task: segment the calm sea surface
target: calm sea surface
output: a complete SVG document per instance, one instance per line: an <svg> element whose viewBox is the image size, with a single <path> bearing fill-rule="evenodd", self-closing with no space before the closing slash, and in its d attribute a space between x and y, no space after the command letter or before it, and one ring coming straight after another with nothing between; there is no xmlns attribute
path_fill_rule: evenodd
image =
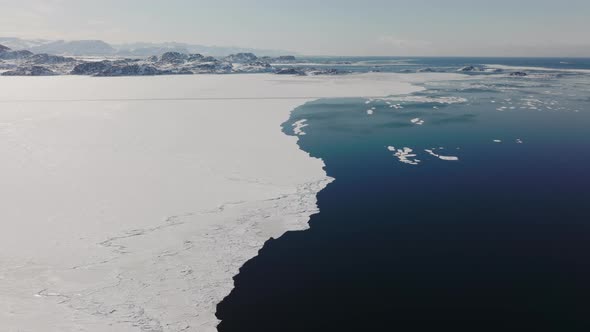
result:
<svg viewBox="0 0 590 332"><path fill-rule="evenodd" d="M310 230L290 233L267 243L258 256L246 264L236 278L236 290L217 307L221 331L539 331L590 331L590 59L376 58L308 58L308 65L355 71L413 72L420 71L456 72L461 67L474 66L466 80L424 84L425 92L376 100L356 99L328 99L311 102L295 110L283 129L286 135L299 135L300 148L325 161L328 175L337 179L318 195L320 213L312 217ZM515 72L524 72L528 76L513 76Z"/></svg>

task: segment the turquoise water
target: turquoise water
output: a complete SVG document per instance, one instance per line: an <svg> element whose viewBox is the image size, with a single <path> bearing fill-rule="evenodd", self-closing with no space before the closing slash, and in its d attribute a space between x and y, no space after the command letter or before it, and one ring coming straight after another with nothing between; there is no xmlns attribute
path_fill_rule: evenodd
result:
<svg viewBox="0 0 590 332"><path fill-rule="evenodd" d="M310 230L290 233L265 245L259 256L247 263L236 278L236 289L219 305L220 331L345 331L518 330L587 331L590 326L590 180L590 73L526 70L528 77L515 77L506 71L469 73L468 80L426 83L424 92L375 100L357 99L327 99L311 102L295 110L282 128L287 135L295 135L293 123L306 120L299 142L300 148L325 161L327 174L337 179L317 196L321 213L312 217ZM513 59L472 59L464 63L479 65L490 62L514 66L566 67L565 60ZM427 59L429 66L441 71L455 71L460 64L448 59ZM582 69L589 65L587 60L580 60Z"/></svg>

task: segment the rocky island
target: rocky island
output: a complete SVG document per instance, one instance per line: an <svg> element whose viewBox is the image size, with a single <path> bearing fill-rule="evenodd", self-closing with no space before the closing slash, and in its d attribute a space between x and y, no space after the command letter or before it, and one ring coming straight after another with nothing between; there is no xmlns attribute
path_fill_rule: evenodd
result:
<svg viewBox="0 0 590 332"><path fill-rule="evenodd" d="M0 44L0 74L6 76L38 76L61 75L114 76L143 76L166 75L217 74L244 73L270 73L296 75L304 76L309 75L332 75L344 73L343 71L332 69L323 69L295 66L297 60L294 56L264 57L259 57L252 53L237 53L222 57L215 57L194 53L185 53L173 51L163 53L159 56L151 56L144 58L93 58L93 59L55 55L45 53L37 54L27 50L13 50Z"/></svg>

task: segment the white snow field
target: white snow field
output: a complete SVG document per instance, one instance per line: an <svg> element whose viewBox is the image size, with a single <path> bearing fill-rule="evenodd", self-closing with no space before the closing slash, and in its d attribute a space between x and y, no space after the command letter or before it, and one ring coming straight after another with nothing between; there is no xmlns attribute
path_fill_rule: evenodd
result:
<svg viewBox="0 0 590 332"><path fill-rule="evenodd" d="M421 90L411 83L460 77L455 74L370 74L329 77L284 77L266 74L245 75L208 75L108 78L66 76L54 77L0 77L0 330L10 332L121 331L215 331L218 321L214 315L217 303L230 293L237 270L258 252L266 240L290 230L305 230L310 215L317 212L316 193L331 181L323 170L323 162L298 149L296 137L283 134L280 127L295 107L321 97L383 97Z"/></svg>

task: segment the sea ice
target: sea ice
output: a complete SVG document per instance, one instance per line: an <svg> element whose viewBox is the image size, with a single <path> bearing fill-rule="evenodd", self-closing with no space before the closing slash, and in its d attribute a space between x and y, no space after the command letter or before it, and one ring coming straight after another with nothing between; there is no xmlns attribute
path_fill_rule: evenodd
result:
<svg viewBox="0 0 590 332"><path fill-rule="evenodd" d="M302 129L308 126L307 119L302 119L297 121L292 124L293 129L293 133L300 136L302 135L306 135L306 134Z"/></svg>
<svg viewBox="0 0 590 332"><path fill-rule="evenodd" d="M306 229L310 214L317 213L316 194L331 181L323 170L324 163L297 148L296 137L285 135L279 127L299 105L321 98L366 98L415 93L424 89L416 85L425 81L420 75L375 73L353 75L310 77L279 77L269 74L229 75L203 75L103 78L73 76L43 77L0 77L0 123L11 124L0 127L0 149L3 155L0 176L0 228L0 331L81 331L90 332L183 331L216 332L216 306L231 290L240 267L255 255L269 238L279 238L285 231ZM461 79L457 74L431 74L425 80ZM403 150L400 156L411 158L411 151Z"/></svg>
<svg viewBox="0 0 590 332"><path fill-rule="evenodd" d="M435 152L436 148L431 148L433 149L425 149L425 151L431 155L436 157L442 160L451 161L458 161L459 159L458 157L454 156L447 156L438 154ZM441 149L443 148L438 148Z"/></svg>
<svg viewBox="0 0 590 332"><path fill-rule="evenodd" d="M418 125L422 125L424 124L424 120L423 120L419 118L415 118L410 120L411 122L412 123Z"/></svg>
<svg viewBox="0 0 590 332"><path fill-rule="evenodd" d="M425 96L409 95L407 96L391 97L383 98L380 100L389 101L405 102L424 103L428 103L449 104L463 103L467 102L467 99L460 97L435 97ZM397 104L398 106L401 104Z"/></svg>
<svg viewBox="0 0 590 332"><path fill-rule="evenodd" d="M398 158L400 162L412 165L417 165L421 162L420 161L419 159L412 159L418 155L412 153L413 151L414 150L408 147L404 147L403 149L396 149L396 148L392 146L388 146L388 150L394 153L395 151L394 156Z"/></svg>

